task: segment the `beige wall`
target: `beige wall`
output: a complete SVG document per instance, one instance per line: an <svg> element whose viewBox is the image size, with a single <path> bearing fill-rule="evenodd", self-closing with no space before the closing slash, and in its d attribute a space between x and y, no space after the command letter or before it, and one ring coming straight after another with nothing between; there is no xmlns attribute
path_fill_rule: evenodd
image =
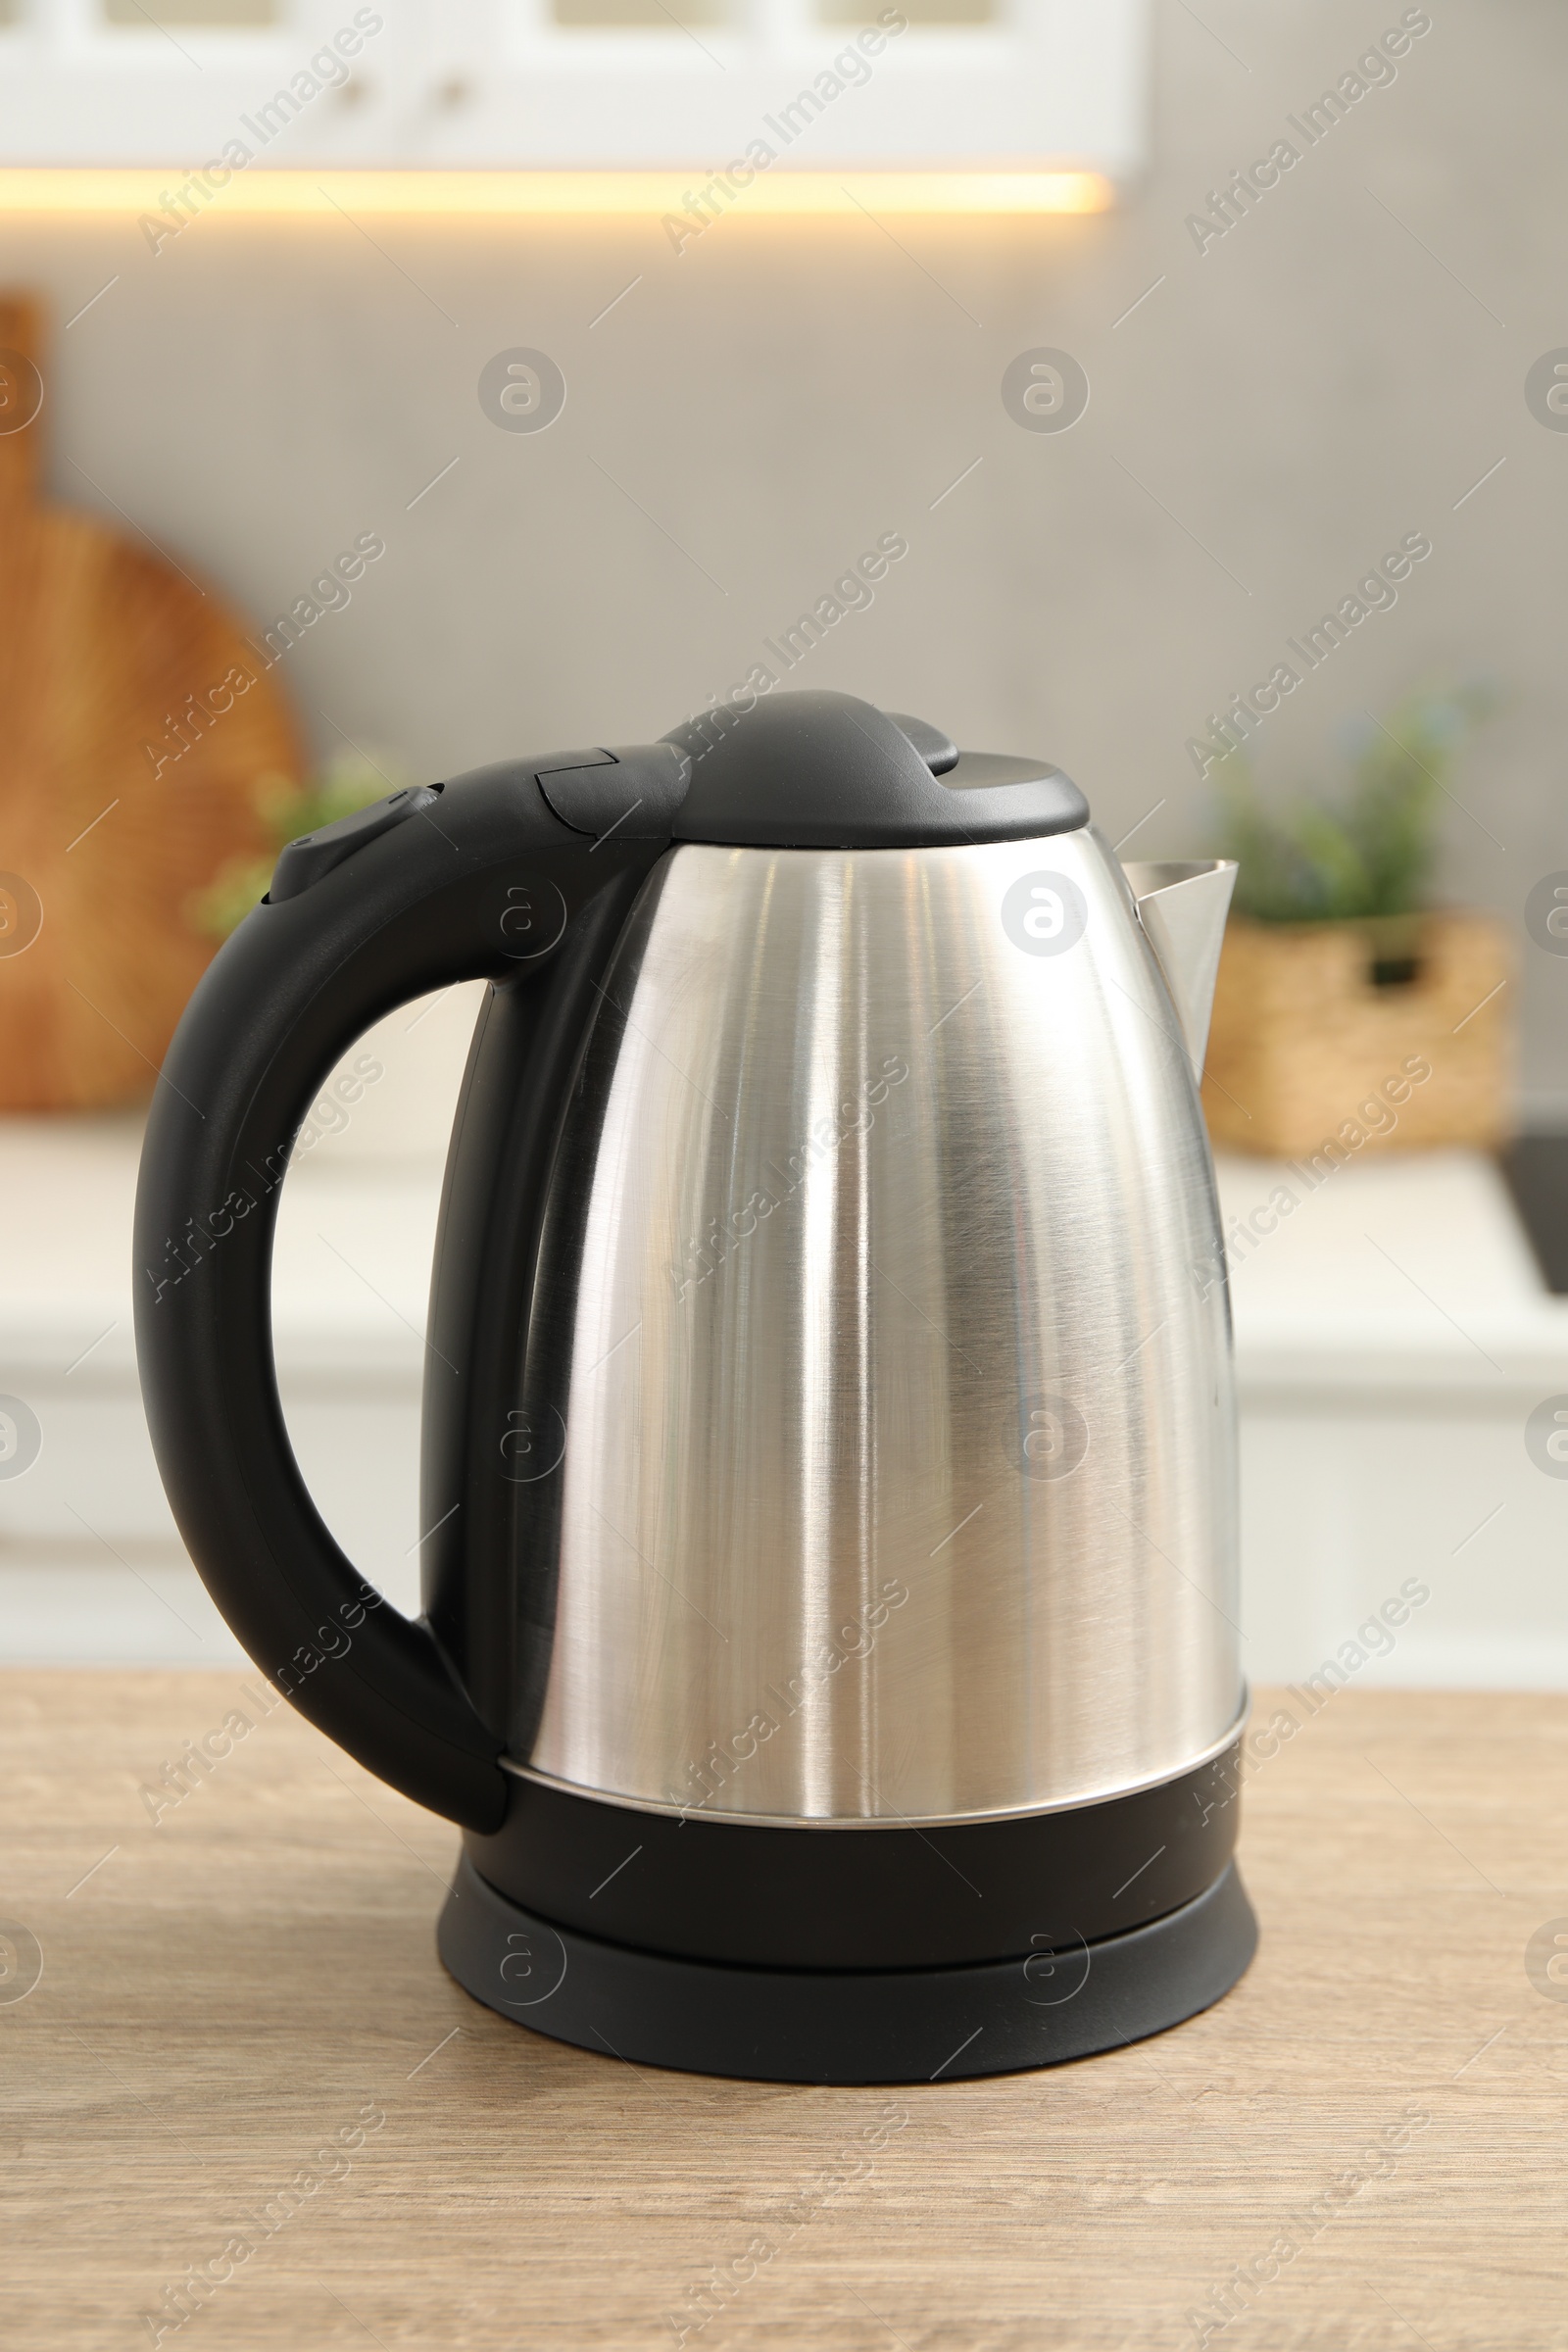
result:
<svg viewBox="0 0 1568 2352"><path fill-rule="evenodd" d="M1267 724L1259 758L1284 782L1315 773L1348 716L1433 673L1491 673L1508 697L1458 787L1486 828L1449 809L1447 888L1518 915L1532 881L1568 861L1563 786L1568 442L1526 412L1526 368L1567 337L1568 22L1549 0L1431 0L1432 31L1233 231L1200 255L1183 219L1401 16L1401 0L1205 0L1200 14L1158 0L1152 172L1111 217L1028 222L722 220L676 258L654 220L466 226L400 222L270 224L207 215L153 258L128 222L10 224L5 273L47 289L62 322L117 270L121 279L58 343L48 408L58 495L119 506L266 617L363 530L382 532L388 553L288 659L295 692L323 750L347 734L436 773L525 749L651 736L727 684L881 532L906 535L910 553L794 675L928 714L976 746L1049 751L1078 778L1113 838L1164 798L1137 844L1144 856L1199 847L1207 810L1185 742L1407 531L1430 535L1433 555ZM504 434L479 411L475 380L493 353L536 345L565 371L567 407L548 433ZM1023 432L999 398L1005 364L1042 344L1071 351L1092 379L1090 410L1068 434ZM1568 1119L1568 968L1521 934L1532 1096ZM410 512L407 503L454 457L458 466Z"/></svg>

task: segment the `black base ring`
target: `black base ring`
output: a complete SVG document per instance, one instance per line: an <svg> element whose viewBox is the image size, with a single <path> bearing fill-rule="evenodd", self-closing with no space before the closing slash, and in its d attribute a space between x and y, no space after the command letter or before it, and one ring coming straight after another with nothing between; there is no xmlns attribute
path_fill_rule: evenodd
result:
<svg viewBox="0 0 1568 2352"><path fill-rule="evenodd" d="M783 1971L933 1970L1007 1961L1053 1942L1098 1942L1175 1912L1215 1884L1235 1850L1241 1763L1235 1743L1208 1762L1129 1793L1017 1816L935 1822L763 1825L694 1809L683 1813L634 1809L611 1798L514 1774L505 1823L490 1835L466 1834L464 1846L479 1878L528 1914L610 1944L683 1959Z"/></svg>
<svg viewBox="0 0 1568 2352"><path fill-rule="evenodd" d="M1119 1936L972 1966L892 1971L776 1970L676 1958L560 1930L498 1893L464 1857L438 1926L439 1956L459 1983L482 2003L556 2039L635 2062L717 2076L824 2084L899 2083L945 2081L1034 2069L1091 2055L1166 2030L1216 2002L1244 1974L1257 1943L1256 1922L1233 1862L1207 1889L1170 1914Z"/></svg>

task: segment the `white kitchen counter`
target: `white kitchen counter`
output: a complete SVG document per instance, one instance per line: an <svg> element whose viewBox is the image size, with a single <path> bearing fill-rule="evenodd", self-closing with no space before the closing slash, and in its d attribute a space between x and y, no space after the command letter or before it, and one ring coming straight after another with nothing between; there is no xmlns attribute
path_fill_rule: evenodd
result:
<svg viewBox="0 0 1568 2352"><path fill-rule="evenodd" d="M1534 1408L1559 1395L1568 1407L1568 1300L1547 1293L1496 1164L1477 1152L1367 1155L1309 1189L1298 1172L1265 1161L1226 1158L1219 1173L1228 1235L1286 1185L1298 1200L1272 1231L1231 1246L1242 1434L1244 1625L1252 1679L1296 1679L1350 1642L1346 1663L1358 1682L1568 1689L1568 1476L1547 1475L1526 1451L1525 1425ZM1356 1630L1409 1578L1430 1589L1388 1653L1354 1664Z"/></svg>
<svg viewBox="0 0 1568 2352"><path fill-rule="evenodd" d="M209 1664L241 1657L179 1544L153 1462L136 1384L131 1314L131 1221L142 1120L127 1116L0 1119L0 1390L24 1397L44 1428L43 1451L24 1477L0 1481L0 1659L123 1659ZM429 1263L444 1147L482 984L447 990L392 1013L352 1050L379 1072L292 1170L283 1190L274 1265L274 1329L280 1387L297 1454L323 1515L353 1559L403 1607L417 1606L416 1523L419 1396Z"/></svg>
<svg viewBox="0 0 1568 2352"><path fill-rule="evenodd" d="M130 1657L209 1663L240 1655L179 1546L156 1472L141 1413L132 1333L131 1226L140 1120L0 1121L0 1389L25 1399L43 1427L42 1452L23 1477L0 1481L0 1658ZM324 1148L289 1174L280 1207L272 1303L279 1383L297 1453L328 1522L351 1554L405 1607L416 1605L416 1525L418 1411L428 1273L441 1171L434 1163L334 1159Z"/></svg>
<svg viewBox="0 0 1568 2352"><path fill-rule="evenodd" d="M1396 1153L1347 1165L1309 1189L1298 1165L1222 1154L1217 1169L1230 1252L1240 1376L1249 1397L1286 1394L1373 1392L1387 1405L1396 1396L1521 1384L1533 1393L1543 1380L1568 1386L1568 1300L1547 1293L1503 1179L1492 1158L1474 1152ZM1279 1214L1281 1187L1298 1204Z"/></svg>
<svg viewBox="0 0 1568 2352"><path fill-rule="evenodd" d="M1547 1476L1526 1455L1523 1426L1534 1405L1568 1387L1568 1301L1545 1293L1497 1169L1480 1154L1369 1156L1310 1190L1298 1174L1267 1162L1228 1158L1219 1171L1228 1231L1254 1221L1245 1247L1233 1242L1233 1292L1243 1421L1244 1621L1252 1679L1296 1679L1332 1652L1408 1577L1431 1588L1389 1654L1352 1669L1359 1681L1568 1687L1568 1481ZM0 1657L218 1661L238 1655L178 1545L150 1455L134 1378L129 1235L140 1122L127 1118L0 1121L0 1391L25 1398L44 1428L43 1452L24 1477L0 1481ZM415 1606L418 1407L424 1312L441 1166L394 1149L444 1132L456 1066L418 1122L398 1124L390 1088L381 1126L327 1140L290 1174L280 1210L273 1310L281 1388L301 1464L344 1548L403 1606ZM1278 1214L1282 1184L1298 1197L1289 1214Z"/></svg>

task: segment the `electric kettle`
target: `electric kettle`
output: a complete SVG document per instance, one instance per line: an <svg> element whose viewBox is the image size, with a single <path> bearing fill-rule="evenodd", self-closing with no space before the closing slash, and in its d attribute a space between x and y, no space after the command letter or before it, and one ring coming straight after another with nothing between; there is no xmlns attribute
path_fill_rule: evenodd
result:
<svg viewBox="0 0 1568 2352"><path fill-rule="evenodd" d="M493 2010L586 2048L698 2072L817 2083L950 2080L1073 2059L1166 2028L1217 2000L1249 1964L1257 1931L1233 1862L1244 1692L1238 1658L1234 1406L1223 1249L1198 1083L1233 866L1120 866L1066 775L1039 760L962 753L936 728L843 694L797 692L707 711L653 745L510 760L388 799L285 848L268 895L220 953L187 1007L155 1095L141 1169L135 1238L138 1355L155 1450L182 1537L221 1611L269 1680L369 1769L466 1833L437 1944L454 1977ZM325 1074L372 1021L420 993L487 978L448 1156L431 1290L422 1445L422 1615L408 1621L354 1570L313 1505L284 1433L269 1328L271 1232L294 1139Z"/></svg>

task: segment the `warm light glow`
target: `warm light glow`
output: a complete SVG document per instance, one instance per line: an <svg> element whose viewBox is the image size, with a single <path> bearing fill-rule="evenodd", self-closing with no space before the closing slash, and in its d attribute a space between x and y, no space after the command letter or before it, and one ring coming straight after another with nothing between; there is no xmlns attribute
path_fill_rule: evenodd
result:
<svg viewBox="0 0 1568 2352"><path fill-rule="evenodd" d="M641 172L339 171L242 170L199 205L199 215L331 216L335 205L356 216L396 214L463 218L588 214L680 214L687 195L703 185L706 174L697 169L686 174ZM763 173L739 192L724 216L848 214L862 208L874 214L1085 214L1104 211L1113 203L1113 185L1101 173L1064 171L872 171L824 173L780 170ZM0 170L0 213L152 214L188 176L184 166L161 171L38 167Z"/></svg>

